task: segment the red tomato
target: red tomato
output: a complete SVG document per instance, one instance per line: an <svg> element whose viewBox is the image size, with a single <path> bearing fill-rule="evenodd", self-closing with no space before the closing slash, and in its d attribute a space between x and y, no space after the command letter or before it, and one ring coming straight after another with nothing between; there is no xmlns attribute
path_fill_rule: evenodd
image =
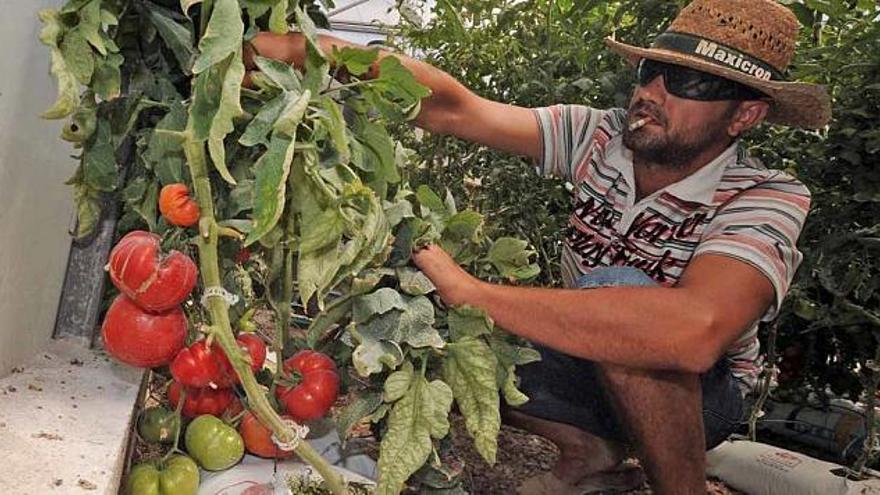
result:
<svg viewBox="0 0 880 495"><path fill-rule="evenodd" d="M105 348L110 355L124 363L143 368L149 368L168 364L184 346L187 332L187 320L180 307L161 313L152 313L144 311L124 295L120 294L113 302L104 319L102 326L102 335Z"/></svg>
<svg viewBox="0 0 880 495"><path fill-rule="evenodd" d="M116 245L110 253L109 269L111 281L123 293L142 308L149 311L165 311L173 308L185 300L195 286L197 277L197 268L193 261L186 255L175 250L164 256L160 251L159 236L145 231L133 231L124 236Z"/></svg>
<svg viewBox="0 0 880 495"><path fill-rule="evenodd" d="M272 431L261 423L257 417L252 412L248 411L244 416L239 426L239 432L243 438L246 450L251 453L260 457L281 459L290 458L296 454L293 450L288 451L280 449L272 439Z"/></svg>
<svg viewBox="0 0 880 495"><path fill-rule="evenodd" d="M200 215L200 210L198 204L189 195L189 191L186 185L181 183L175 183L164 186L161 190L159 197L159 209L163 217L170 223L177 226L186 227L192 226L198 222Z"/></svg>
<svg viewBox="0 0 880 495"><path fill-rule="evenodd" d="M209 349L204 339L194 342L190 347L180 351L170 365L170 371L175 380L188 387L228 387L240 382L239 378L227 357L220 346L215 343ZM251 356L251 368L255 372L262 368L266 357L266 346L258 336L251 334L242 334L236 340L240 347Z"/></svg>
<svg viewBox="0 0 880 495"><path fill-rule="evenodd" d="M304 350L283 362L284 371L301 377L301 382L293 387L279 385L276 389L276 396L285 406L287 410L296 421L304 421L316 419L324 416L334 403L338 395L340 382L335 363L326 355L316 351Z"/></svg>
<svg viewBox="0 0 880 495"><path fill-rule="evenodd" d="M241 411L241 403L231 389L225 388L220 389L183 387L180 383L173 381L166 392L171 407L176 409L179 402L182 388L186 390L186 398L181 412L183 416L190 418L205 414L219 416L228 410L231 415Z"/></svg>

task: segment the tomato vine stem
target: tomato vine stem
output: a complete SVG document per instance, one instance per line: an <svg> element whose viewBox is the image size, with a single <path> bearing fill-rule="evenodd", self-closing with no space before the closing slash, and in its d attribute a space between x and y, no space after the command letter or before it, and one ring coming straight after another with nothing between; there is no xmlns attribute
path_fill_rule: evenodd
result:
<svg viewBox="0 0 880 495"><path fill-rule="evenodd" d="M205 298L213 329L212 334L228 357L240 379L247 396L249 406L259 419L273 431L282 442L290 442L296 438L296 434L274 410L250 368L241 355L242 351L238 346L231 328L226 300L222 296L212 295ZM193 182L195 196L201 210L200 230L202 235L198 239L200 273L204 287L222 287L222 279L220 273L218 251L219 227L215 219L204 143L196 141L188 134L184 143L184 150ZM301 440L295 449L297 455L315 468L325 481L330 491L337 495L343 495L348 493L344 480L321 455L306 442Z"/></svg>

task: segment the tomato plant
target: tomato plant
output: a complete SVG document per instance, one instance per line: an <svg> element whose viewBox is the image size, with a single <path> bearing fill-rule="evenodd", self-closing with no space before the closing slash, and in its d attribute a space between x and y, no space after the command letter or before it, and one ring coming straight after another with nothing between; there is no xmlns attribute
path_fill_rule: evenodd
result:
<svg viewBox="0 0 880 495"><path fill-rule="evenodd" d="M187 333L187 320L182 310L176 307L165 312L157 313L145 311L125 295L121 294L114 300L105 316L101 329L104 346L108 353L124 363L139 367L150 368L168 364L184 346Z"/></svg>
<svg viewBox="0 0 880 495"><path fill-rule="evenodd" d="M197 224L199 217L199 208L197 203L190 197L188 188L185 184L179 183L165 185L160 191L158 207L162 215L170 224L183 227L187 227Z"/></svg>
<svg viewBox="0 0 880 495"><path fill-rule="evenodd" d="M116 287L139 306L149 311L165 311L173 308L185 300L195 286L197 275L197 268L188 256L178 251L173 251L164 256L161 251L159 235L141 231L135 231L127 234L116 244L110 254L109 271L111 280Z"/></svg>
<svg viewBox="0 0 880 495"><path fill-rule="evenodd" d="M189 457L181 455L175 455L166 460L155 462L146 462L133 467L129 475L127 483L127 495L193 495L197 494L200 478L198 467L194 461Z"/></svg>
<svg viewBox="0 0 880 495"><path fill-rule="evenodd" d="M185 440L187 451L198 463L204 469L214 471L227 469L238 462L244 454L244 444L242 438L236 430L215 416L209 415L201 415L194 419L186 429Z"/></svg>
<svg viewBox="0 0 880 495"><path fill-rule="evenodd" d="M80 166L71 181L77 198L78 236L85 236L96 226L103 194L116 191L124 206L118 229L127 233L111 253L109 268L114 285L147 311L169 310L184 301L196 284L196 267L183 251L196 254L200 283L187 310L194 331L204 331L222 351L230 367L204 373L188 348L171 372L188 383L208 384L209 388L189 388L182 412L195 415L206 397L229 397L231 388L210 389L228 375L236 376L251 408L283 443L295 443L301 432L284 421L254 377L261 359L240 347L230 323L256 309L272 308L276 338L271 347L281 361L297 351L290 344L328 351L324 358L305 352L287 360L286 371L273 384L284 409L299 421L326 415L341 386L336 365L359 375L352 402L338 415L341 435L362 419L380 422L379 493L397 493L429 459L449 430L448 416L456 403L481 454L491 463L496 458L500 400L515 404L525 399L515 387L515 366L535 357L499 330L483 312L467 308L450 309L436 303L431 282L409 262L413 248L437 241L477 274L513 282L537 276L534 253L524 241L487 234L484 216L411 179L421 159L394 137L393 128L418 114L422 98L430 94L395 57L380 57L376 50L327 47L317 35L315 3L306 0L204 0L137 2L127 0L70 0L57 10L43 10L41 38L51 51L53 72L60 81L59 99L45 116L71 119L64 135L82 149ZM185 184L199 208L198 234L157 220L161 185ZM245 28L254 47L272 33L284 36L295 23L306 57L298 66L260 56L244 57ZM188 450L203 464L219 469L237 461L235 454L208 460L210 442L232 438L222 427L197 417L186 432ZM298 442L295 454L316 468L335 494L345 491L341 479L307 442ZM308 307L315 317L303 340L290 331L292 306ZM115 157L129 143L133 157L124 174L118 172ZM170 386L169 401L180 406L180 385ZM222 407L216 401L205 407L215 413ZM246 72L252 88L241 88ZM222 355L205 346L202 354ZM81 49L71 56L71 43Z"/></svg>

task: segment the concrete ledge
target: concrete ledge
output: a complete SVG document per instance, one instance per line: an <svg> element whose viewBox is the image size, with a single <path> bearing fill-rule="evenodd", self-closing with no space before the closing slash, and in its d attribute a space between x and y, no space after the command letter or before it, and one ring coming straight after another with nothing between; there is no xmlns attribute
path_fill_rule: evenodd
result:
<svg viewBox="0 0 880 495"><path fill-rule="evenodd" d="M84 348L77 341L53 340L46 349L22 367L0 380L0 472L0 495L66 494L117 494L125 463L134 411L144 383L145 371L116 363L101 352Z"/></svg>

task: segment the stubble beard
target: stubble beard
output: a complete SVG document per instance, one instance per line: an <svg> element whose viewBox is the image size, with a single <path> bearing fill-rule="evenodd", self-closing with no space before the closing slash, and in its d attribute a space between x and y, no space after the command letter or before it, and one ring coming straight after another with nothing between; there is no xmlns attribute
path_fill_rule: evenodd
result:
<svg viewBox="0 0 880 495"><path fill-rule="evenodd" d="M686 168L704 151L720 141L727 141L731 138L727 134L727 119L723 119L710 125L686 131L669 130L667 117L657 108L653 108L640 102L630 106L629 114L647 113L657 125L650 128L646 126L630 131L628 124L623 131L623 144L633 152L633 160L671 170L678 170Z"/></svg>

